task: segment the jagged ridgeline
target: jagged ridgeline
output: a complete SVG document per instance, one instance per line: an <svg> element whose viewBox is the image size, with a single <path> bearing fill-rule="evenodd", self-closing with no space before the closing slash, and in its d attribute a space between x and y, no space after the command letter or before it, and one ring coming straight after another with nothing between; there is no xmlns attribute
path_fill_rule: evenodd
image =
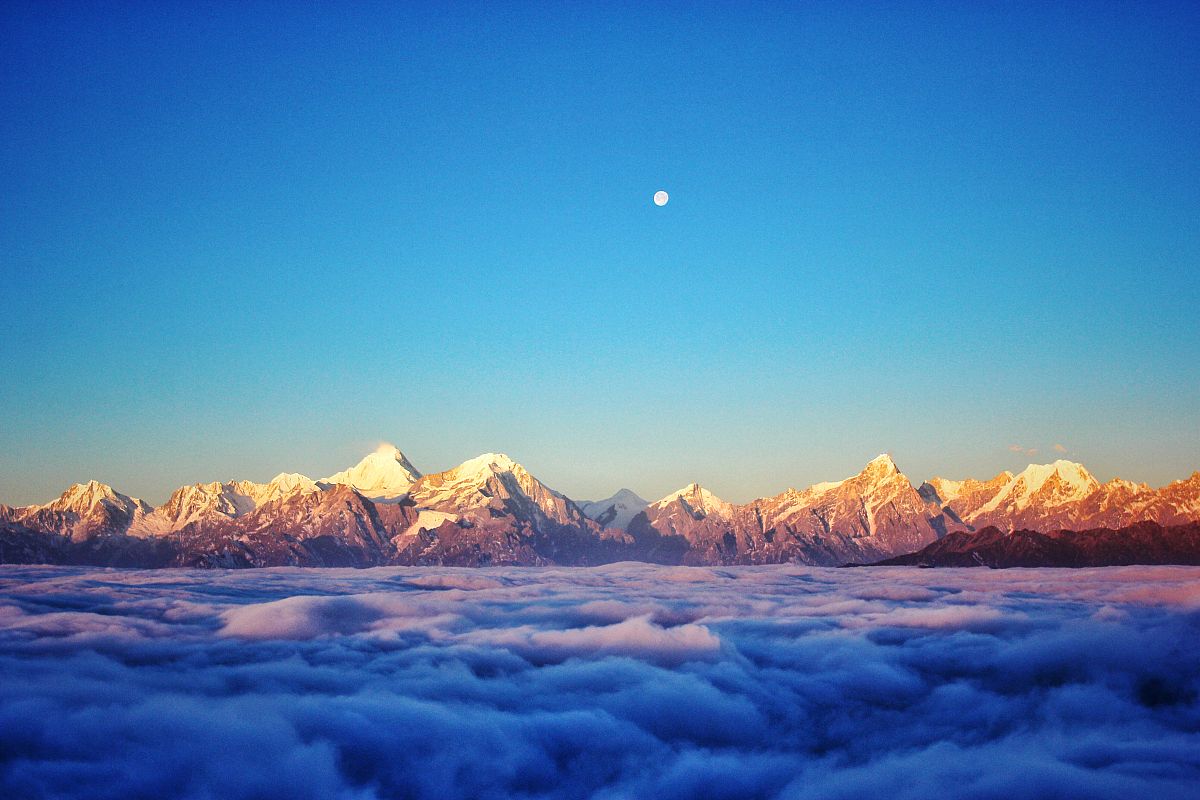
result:
<svg viewBox="0 0 1200 800"><path fill-rule="evenodd" d="M1117 479L1102 484L1080 465L1067 461L1031 466L1018 474L1003 472L989 480L933 478L916 488L887 455L880 455L855 476L740 504L727 502L695 483L652 503L625 488L605 500L577 502L552 489L504 454L487 453L441 473L422 474L398 448L383 446L352 467L320 480L286 472L263 484L244 480L181 486L157 509L95 481L74 485L50 504L0 508L0 562L156 566L220 567L426 565L589 565L627 560L700 565L794 562L821 565L875 562L919 551L953 532L1121 529L1141 522L1174 527L1200 520L1200 473L1158 489Z"/></svg>

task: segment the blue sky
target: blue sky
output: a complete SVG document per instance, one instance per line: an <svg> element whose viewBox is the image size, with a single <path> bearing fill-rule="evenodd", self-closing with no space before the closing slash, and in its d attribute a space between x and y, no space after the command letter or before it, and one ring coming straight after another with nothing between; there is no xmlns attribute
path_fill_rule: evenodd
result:
<svg viewBox="0 0 1200 800"><path fill-rule="evenodd" d="M5 2L0 18L0 503L46 501L71 482L94 477L157 502L179 483L300 471L318 477L347 466L383 439L398 444L422 470L443 469L483 451L506 451L556 488L583 499L626 486L655 497L694 479L734 501L850 474L884 450L912 477L986 475L1057 457L1055 443L1097 472L1161 484L1200 468L1200 164L1200 11L1192 4L719 4L518 4L508 8L371 5L299 9L290 3L89 7ZM664 209L650 203L657 188L672 193Z"/></svg>

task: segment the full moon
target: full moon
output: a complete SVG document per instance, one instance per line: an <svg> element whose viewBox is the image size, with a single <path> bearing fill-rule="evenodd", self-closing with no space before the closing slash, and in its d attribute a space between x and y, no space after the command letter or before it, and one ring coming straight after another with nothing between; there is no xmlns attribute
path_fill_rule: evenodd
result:
<svg viewBox="0 0 1200 800"><path fill-rule="evenodd" d="M669 196L667 192L659 189L653 196L653 202L658 206L665 206L669 200Z"/></svg>

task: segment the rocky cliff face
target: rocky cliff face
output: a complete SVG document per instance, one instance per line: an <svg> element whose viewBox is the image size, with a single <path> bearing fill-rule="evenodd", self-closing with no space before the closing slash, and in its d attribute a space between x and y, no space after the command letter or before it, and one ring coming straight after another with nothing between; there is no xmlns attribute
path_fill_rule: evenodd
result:
<svg viewBox="0 0 1200 800"><path fill-rule="evenodd" d="M942 509L925 501L887 455L874 459L860 473L841 481L818 484L801 491L790 489L775 497L759 499L743 505L729 504L694 484L651 505L631 522L630 533L646 539L653 534L679 539L684 563L709 564L748 564L787 561L828 565L868 560L887 554L908 552L936 539L942 529Z"/></svg>
<svg viewBox="0 0 1200 800"><path fill-rule="evenodd" d="M949 529L979 529L990 526L1009 531L1024 529L1044 532L1063 529L1111 528L1117 529L1143 521L1153 521L1163 525L1176 525L1200 519L1200 473L1157 489L1117 478L1101 485L1081 464L1061 460L1047 465L1031 465L1019 474L1003 473L986 482L970 480L956 481L935 478L922 485L920 492L928 502L940 506L950 523Z"/></svg>
<svg viewBox="0 0 1200 800"><path fill-rule="evenodd" d="M152 512L152 508L141 500L118 493L109 486L93 480L83 484L72 485L57 499L47 504L15 508L0 505L0 520L18 523L28 528L60 535L74 541L83 541L96 537L123 534L135 523Z"/></svg>
<svg viewBox="0 0 1200 800"><path fill-rule="evenodd" d="M757 564L790 561L820 565L866 563L920 551L951 533L993 527L1001 532L1101 528L1117 530L1146 520L1168 526L1200 520L1200 473L1157 490L1118 479L1101 484L1080 465L1064 461L1030 467L1018 474L1004 472L987 481L932 479L916 489L888 455L877 457L854 476L740 504L727 502L695 482L651 504L626 490L605 501L581 505L552 489L504 454L487 453L446 471L421 475L400 451L387 446L351 468L318 482L290 472L265 483L234 481L183 486L157 509L96 482L76 485L48 505L0 509L0 559L5 561L107 564L137 566L365 566L381 564L516 565L578 565L633 560L678 564Z"/></svg>

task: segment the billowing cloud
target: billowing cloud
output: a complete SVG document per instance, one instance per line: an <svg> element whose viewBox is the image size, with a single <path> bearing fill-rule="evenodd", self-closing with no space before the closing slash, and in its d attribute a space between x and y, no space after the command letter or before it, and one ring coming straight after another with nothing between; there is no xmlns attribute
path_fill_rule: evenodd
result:
<svg viewBox="0 0 1200 800"><path fill-rule="evenodd" d="M720 650L720 639L703 625L687 624L666 628L651 622L649 616L626 619L615 624L560 630L540 630L531 627L484 632L472 640L509 648L537 661L562 660L569 658L594 658L616 655L628 656L658 663L675 664L693 660L708 660Z"/></svg>
<svg viewBox="0 0 1200 800"><path fill-rule="evenodd" d="M1059 443L1055 443L1053 446L1054 451L1058 453L1065 453L1069 451L1063 444Z"/></svg>
<svg viewBox="0 0 1200 800"><path fill-rule="evenodd" d="M1200 775L1200 568L1137 567L1072 571L661 567L618 563L595 569L138 571L33 567L0 567L0 795L13 797L368 798L860 798L1192 797Z"/></svg>

